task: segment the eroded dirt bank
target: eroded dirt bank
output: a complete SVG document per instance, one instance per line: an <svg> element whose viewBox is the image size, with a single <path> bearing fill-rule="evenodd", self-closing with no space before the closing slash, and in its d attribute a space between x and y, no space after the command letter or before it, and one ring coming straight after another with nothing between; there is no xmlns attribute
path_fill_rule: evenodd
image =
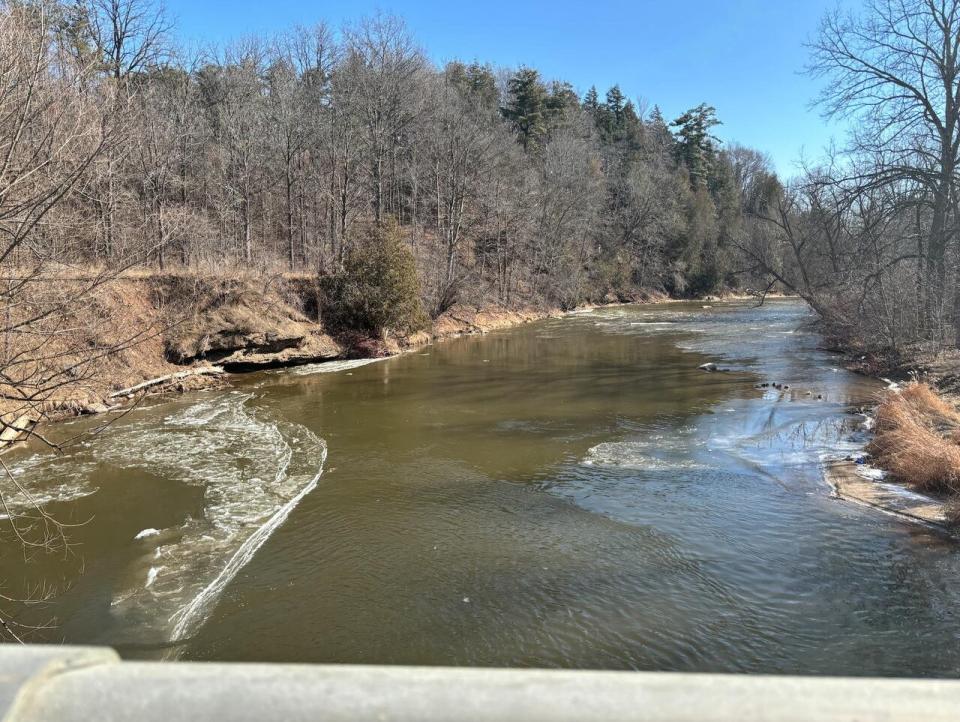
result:
<svg viewBox="0 0 960 722"><path fill-rule="evenodd" d="M331 330L324 324L324 296L315 276L214 277L191 274L147 274L126 276L102 287L63 321L72 338L58 350L56 340L47 345L49 351L37 373L52 378L63 376L63 383L50 384L50 391L26 402L11 390L0 402L4 434L0 446L9 443L36 422L110 411L150 394L196 390L226 383L230 374L343 359L389 356L448 338L503 329L562 313L560 309L538 306L456 305L431 322L430 328L411 335L389 335L384 340L357 332ZM610 298L609 303L665 300L658 294L638 294L634 299Z"/></svg>

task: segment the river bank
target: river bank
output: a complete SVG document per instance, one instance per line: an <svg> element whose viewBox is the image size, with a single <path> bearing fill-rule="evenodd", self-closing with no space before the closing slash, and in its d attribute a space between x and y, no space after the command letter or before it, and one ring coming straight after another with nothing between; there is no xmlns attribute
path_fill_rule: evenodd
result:
<svg viewBox="0 0 960 722"><path fill-rule="evenodd" d="M68 319L82 342L70 345L91 349L91 359L72 353L60 354L44 373L69 378L48 392L26 400L13 393L0 394L1 448L14 443L38 423L121 410L148 395L193 391L225 385L233 374L341 360L388 357L461 336L488 333L564 314L561 308L527 304L506 307L495 303L457 304L430 322L429 328L410 334L375 338L365 333L329 329L324 321L323 294L315 275L239 276L202 276L195 274L128 274L106 285ZM609 295L596 303L580 306L578 310L634 303L668 302L673 299L658 291L639 291L627 297ZM725 300L749 297L726 295ZM721 300L713 295L703 301Z"/></svg>
<svg viewBox="0 0 960 722"><path fill-rule="evenodd" d="M866 421L871 435L866 447L867 457L827 467L827 477L839 496L956 533L960 516L960 414L954 401L925 383L913 381L905 385L891 383Z"/></svg>
<svg viewBox="0 0 960 722"><path fill-rule="evenodd" d="M0 445L11 442L32 424L116 410L146 395L185 392L224 385L230 374L343 359L389 356L439 340L517 325L558 313L556 309L529 307L507 309L489 306L478 309L454 307L433 322L431 329L406 337L375 339L363 334L331 332L324 324L317 279L305 276L244 277L204 277L192 274L131 274L99 288L87 304L71 312L69 352L48 354L43 374L55 378L63 375L65 382L52 385L48 392L28 398L14 392L1 394L0 415L5 427ZM89 359L75 352L76 348L89 349Z"/></svg>
<svg viewBox="0 0 960 722"><path fill-rule="evenodd" d="M879 351L828 336L825 348L841 356L844 368L860 375L882 380L888 388L878 393L872 404L857 411L865 416L865 454L825 466L824 475L837 497L956 535L960 529L960 417L960 349L931 350L918 344L894 350Z"/></svg>
<svg viewBox="0 0 960 722"><path fill-rule="evenodd" d="M180 393L229 385L235 374L351 359L386 358L450 339L501 330L564 314L561 309L532 305L508 308L492 304L454 306L432 321L429 329L412 334L372 338L367 333L333 332L324 325L321 292L314 276L202 277L191 274L152 274L123 277L103 289L77 318L77 327L86 331L90 348L115 348L85 368L84 375L24 411L23 404L5 399L0 407L5 427L0 435L0 448L9 447L28 434L34 424L127 409L149 395ZM897 512L888 490L856 474L857 468L838 470L831 467L824 471L839 496ZM609 296L579 307L579 311L623 305L680 302L655 291L624 297ZM865 357L847 356L848 368L873 377L890 370ZM745 300L751 297L729 294L698 299L704 306L721 301ZM118 343L114 331L119 328L136 331L134 343ZM924 504L940 506L935 522L942 523L947 517L943 503L929 497ZM78 364L78 359L65 355L60 362L65 367ZM911 480L897 479L906 490ZM96 322L107 317L109 324Z"/></svg>

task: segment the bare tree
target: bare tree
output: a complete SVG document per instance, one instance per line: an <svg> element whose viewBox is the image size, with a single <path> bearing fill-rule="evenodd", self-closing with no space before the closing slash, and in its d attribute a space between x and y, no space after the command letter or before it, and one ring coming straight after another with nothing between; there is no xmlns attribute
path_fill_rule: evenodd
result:
<svg viewBox="0 0 960 722"><path fill-rule="evenodd" d="M430 115L424 118L424 128L418 139L419 159L425 166L431 195L432 217L441 251L436 259L432 270L434 294L431 311L434 316L439 315L457 301L461 284L464 280L463 238L468 235L474 235L472 226L480 222L478 197L490 182L492 174L498 166L502 149L511 141L497 131L499 123L472 98L466 96L443 76L437 76L430 85Z"/></svg>
<svg viewBox="0 0 960 722"><path fill-rule="evenodd" d="M346 29L347 46L345 60L339 76L345 90L341 97L363 132L362 158L370 186L372 212L376 223L382 223L386 202L389 165L410 126L420 111L417 79L426 69L425 58L410 36L404 24L396 17L379 15Z"/></svg>
<svg viewBox="0 0 960 722"><path fill-rule="evenodd" d="M960 0L870 0L860 17L833 12L824 19L818 40L814 44L813 72L830 80L821 98L828 115L857 119L851 151L867 161L853 165L857 186L866 190L884 185L908 182L917 184L925 191L912 199L924 208L923 263L924 320L930 334L939 335L947 293L946 266L947 249L957 236L957 171L960 160ZM955 319L960 343L960 315Z"/></svg>
<svg viewBox="0 0 960 722"><path fill-rule="evenodd" d="M65 262L83 251L70 245L73 237L69 207L76 199L72 196L94 161L121 140L121 118L105 110L111 106L111 88L99 88L91 79L97 67L79 59L60 42L46 6L41 4L0 8L0 440L5 443L26 431L44 440L34 425L44 418L53 400L66 396L95 370L97 363L123 344L119 333L116 345L90 344L89 319L78 323L77 309L95 302L113 276L109 271L71 269ZM0 462L0 505L6 522L25 550L61 548L66 544L62 526L37 504ZM22 639L13 622L0 612L0 626L12 639ZM135 330L131 337L138 338L143 330Z"/></svg>
<svg viewBox="0 0 960 722"><path fill-rule="evenodd" d="M88 32L90 41L98 51L105 70L115 81L119 82L162 64L167 58L167 36L171 27L163 5L145 0L78 0L78 6L82 20Z"/></svg>

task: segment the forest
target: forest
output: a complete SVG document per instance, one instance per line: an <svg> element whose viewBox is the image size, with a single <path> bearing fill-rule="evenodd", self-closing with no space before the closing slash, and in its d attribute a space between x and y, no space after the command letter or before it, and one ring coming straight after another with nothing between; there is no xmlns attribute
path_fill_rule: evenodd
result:
<svg viewBox="0 0 960 722"><path fill-rule="evenodd" d="M372 229L394 228L414 257L425 311L434 317L456 302L545 303L564 308L612 294L626 299L637 289L659 289L676 295L700 295L738 284L736 246L750 199L774 179L762 154L737 146L725 147L711 134L720 121L707 103L669 120L654 107L628 100L617 85L602 93L591 87L582 97L566 82L544 79L534 68L499 69L477 62L433 66L400 19L383 14L335 31L324 23L193 53L176 46L164 10L148 0L85 0L79 3L8 3L2 24L2 143L9 162L0 195L0 218L8 240L3 262L34 274L40 261L55 270L132 268L336 274Z"/></svg>
<svg viewBox="0 0 960 722"><path fill-rule="evenodd" d="M582 303L634 299L643 291L691 298L731 290L758 294L779 291L803 296L842 345L860 348L948 347L960 340L957 167L960 151L960 2L874 0L863 15L828 14L811 46L811 72L824 78L823 113L850 121L851 135L791 179L779 179L762 152L716 138L721 119L707 101L672 118L647 101L628 99L619 87L579 90L530 67L498 68L475 61L434 66L400 18L379 14L336 29L324 23L194 51L180 46L163 6L149 0L5 1L0 18L0 248L7 316L3 337L36 331L111 278L126 272L305 274L324 280L331 316L384 331L409 328L460 303L572 308ZM375 295L404 310L365 319L369 304L347 301Z"/></svg>

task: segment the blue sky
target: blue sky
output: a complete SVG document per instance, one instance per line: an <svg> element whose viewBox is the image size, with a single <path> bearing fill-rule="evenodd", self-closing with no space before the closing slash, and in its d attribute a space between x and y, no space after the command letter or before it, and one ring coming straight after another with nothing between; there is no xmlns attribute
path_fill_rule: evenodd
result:
<svg viewBox="0 0 960 722"><path fill-rule="evenodd" d="M167 6L176 21L178 33L183 40L220 42L250 34L265 34L297 23L308 24L323 19L335 27L378 10L402 16L428 55L438 64L456 58L509 66L528 65L538 68L547 78L569 80L581 93L594 83L601 92L618 82L627 96L658 104L669 119L702 102L714 104L723 123L717 134L726 141L737 141L769 153L782 176L791 174L802 151L808 158L819 155L832 138L842 139L843 129L826 124L811 105L820 84L802 73L809 56L802 44L815 33L821 14L837 5L837 0L658 0L600 0L590 3L555 0L551 2L416 0L332 0L312 3L289 0L168 0ZM841 0L841 6L856 6L860 0Z"/></svg>

